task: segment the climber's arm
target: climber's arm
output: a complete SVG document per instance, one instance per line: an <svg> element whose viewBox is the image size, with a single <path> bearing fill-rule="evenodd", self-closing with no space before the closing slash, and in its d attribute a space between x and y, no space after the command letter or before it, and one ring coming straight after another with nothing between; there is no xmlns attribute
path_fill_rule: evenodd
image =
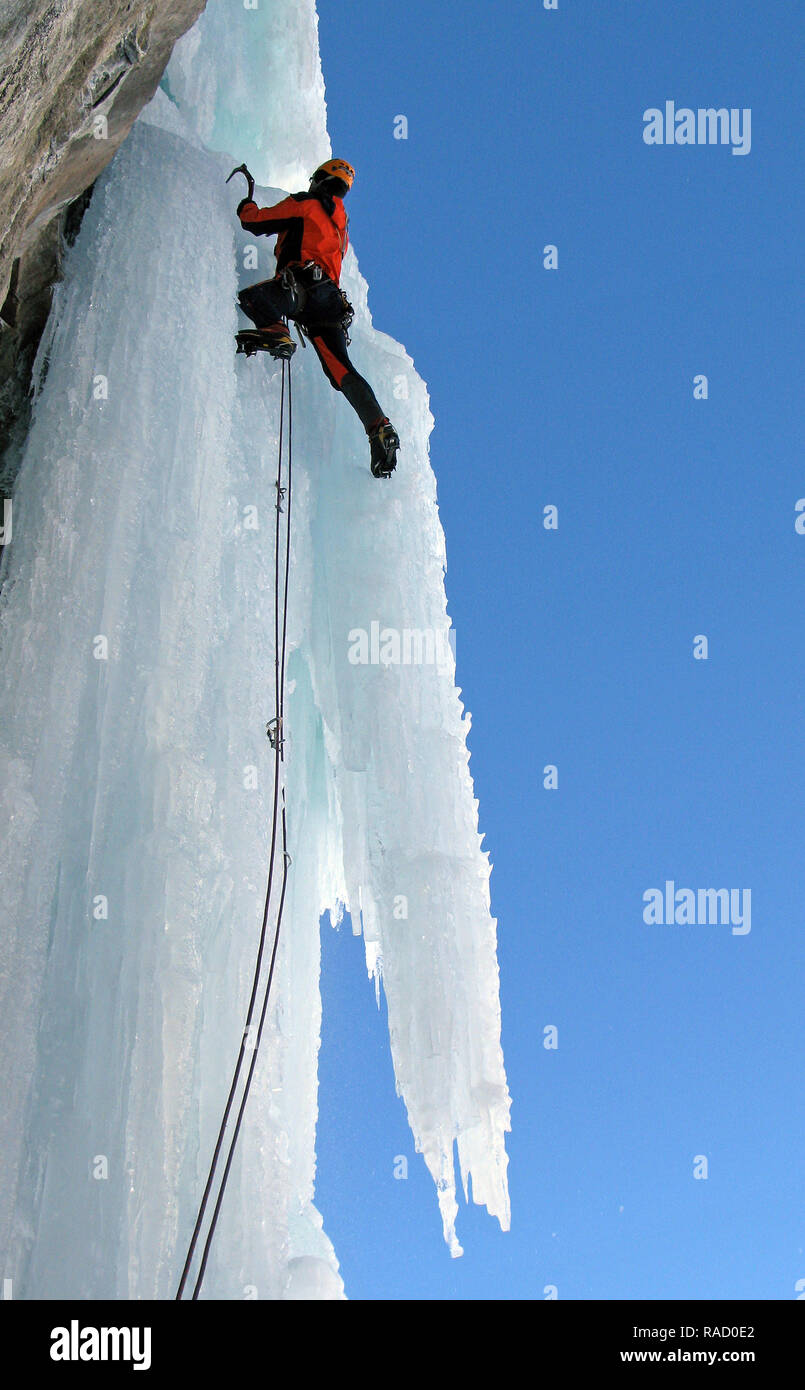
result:
<svg viewBox="0 0 805 1390"><path fill-rule="evenodd" d="M255 202L247 197L238 205L237 212L244 230L256 235L270 235L289 229L294 221L300 220L299 204L290 197L269 208L259 208Z"/></svg>

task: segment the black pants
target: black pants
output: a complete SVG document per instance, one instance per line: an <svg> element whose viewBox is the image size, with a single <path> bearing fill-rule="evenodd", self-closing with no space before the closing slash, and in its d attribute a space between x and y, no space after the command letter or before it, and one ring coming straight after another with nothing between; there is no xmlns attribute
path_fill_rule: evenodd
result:
<svg viewBox="0 0 805 1390"><path fill-rule="evenodd" d="M279 276L246 288L238 296L242 309L258 328L267 327L285 318L297 321L305 328L316 351L324 371L333 388L342 392L360 418L367 432L386 417L369 384L355 369L349 358L345 333L340 321L343 314L343 305L340 292L330 279L307 283L301 277L310 273L300 271L295 287L288 287Z"/></svg>

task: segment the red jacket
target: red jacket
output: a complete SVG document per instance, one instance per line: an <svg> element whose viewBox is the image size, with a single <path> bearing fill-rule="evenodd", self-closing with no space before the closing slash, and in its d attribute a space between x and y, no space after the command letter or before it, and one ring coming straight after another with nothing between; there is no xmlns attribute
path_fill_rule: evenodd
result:
<svg viewBox="0 0 805 1390"><path fill-rule="evenodd" d="M240 204L237 211L244 229L254 235L279 233L276 251L278 271L288 264L299 264L312 260L338 285L342 262L348 246L348 218L341 198L333 197L331 215L317 196L306 193L298 193L289 196L273 207L260 209L254 202L247 199Z"/></svg>

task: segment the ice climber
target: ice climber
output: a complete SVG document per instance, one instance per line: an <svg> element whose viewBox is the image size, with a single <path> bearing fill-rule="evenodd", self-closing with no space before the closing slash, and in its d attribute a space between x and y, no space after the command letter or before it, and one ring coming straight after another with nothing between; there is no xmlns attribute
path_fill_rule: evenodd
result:
<svg viewBox="0 0 805 1390"><path fill-rule="evenodd" d="M244 229L254 235L279 235L276 247L277 273L273 278L247 287L238 295L240 306L256 327L237 334L238 350L248 355L264 349L276 358L290 358L296 347L284 319L296 321L314 346L329 383L343 394L358 415L368 435L371 453L370 467L374 477L388 477L395 468L399 437L378 403L370 384L357 372L348 355L348 330L354 312L339 285L342 262L348 246L348 218L342 201L354 182L354 169L343 160L331 159L320 165L311 177L309 191L291 194L273 207L259 208L253 199L254 182L245 165L234 171L246 174L249 194L238 205L237 214Z"/></svg>

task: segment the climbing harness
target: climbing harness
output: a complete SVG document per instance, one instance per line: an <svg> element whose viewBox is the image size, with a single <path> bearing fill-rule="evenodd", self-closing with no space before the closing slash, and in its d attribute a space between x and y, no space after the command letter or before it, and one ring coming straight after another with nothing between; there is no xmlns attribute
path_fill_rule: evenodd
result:
<svg viewBox="0 0 805 1390"><path fill-rule="evenodd" d="M251 992L238 1054L208 1174L176 1294L177 1302L183 1299L204 1227L206 1231L191 1296L196 1301L201 1289L259 1053L276 961L291 857L287 845L285 785L280 773L284 760L284 707L287 625L289 583L292 480L292 399L290 363L283 360L276 490L274 639L275 643L275 714L265 729L275 758L271 840L264 907ZM278 850L281 846L282 863L280 893L267 972L264 966ZM287 369L287 481L283 487L283 444ZM215 1184L218 1165L224 1149L230 1120L238 1096L237 1110L228 1140L223 1171ZM281 519L285 517L283 573L281 578ZM214 1188L218 1187L211 1215L205 1220ZM248 1051L252 1059L244 1077L244 1063ZM282 501L287 496L287 508L283 512ZM259 1019L254 1029L259 1000Z"/></svg>
<svg viewBox="0 0 805 1390"><path fill-rule="evenodd" d="M317 284L326 283L332 287L340 298L342 312L334 318L325 320L315 319L311 329L297 320L297 330L309 338L322 328L337 326L344 331L346 345L350 344L350 329L354 319L354 309L347 295L322 269L316 262L309 261L299 265L287 265L279 272L277 277L283 286L293 297L295 315L304 315L309 289Z"/></svg>

